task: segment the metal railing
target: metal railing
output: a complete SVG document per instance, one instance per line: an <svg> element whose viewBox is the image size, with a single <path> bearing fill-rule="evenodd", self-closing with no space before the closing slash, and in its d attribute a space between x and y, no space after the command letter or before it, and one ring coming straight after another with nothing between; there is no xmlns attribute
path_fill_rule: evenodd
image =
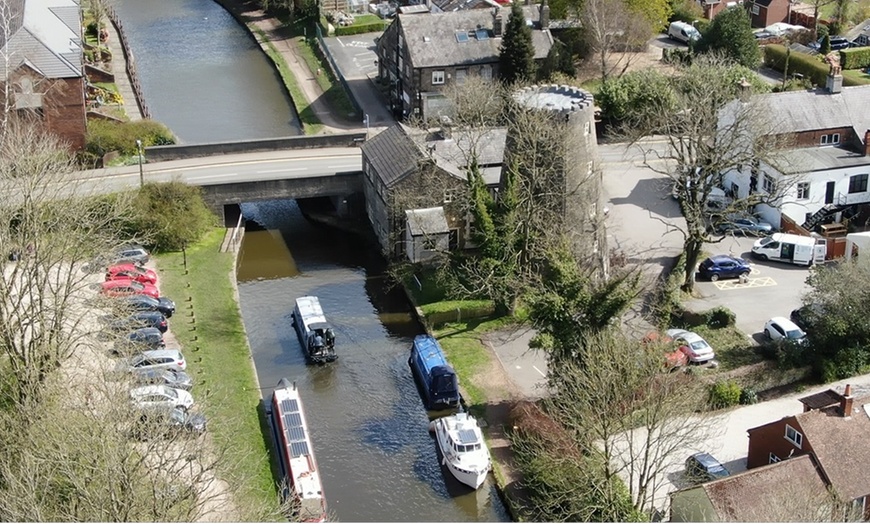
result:
<svg viewBox="0 0 870 524"><path fill-rule="evenodd" d="M240 231L242 231L242 224L244 220L244 216L240 213L239 218L235 227L229 243L233 252L237 252L242 238Z"/></svg>
<svg viewBox="0 0 870 524"><path fill-rule="evenodd" d="M124 55L126 66L126 71L130 80L131 84L137 104L144 119L151 119L150 111L145 103L143 94L136 67L134 56L128 46L124 28L116 12L113 7L109 5L105 5L106 14L115 27L118 33L121 47Z"/></svg>

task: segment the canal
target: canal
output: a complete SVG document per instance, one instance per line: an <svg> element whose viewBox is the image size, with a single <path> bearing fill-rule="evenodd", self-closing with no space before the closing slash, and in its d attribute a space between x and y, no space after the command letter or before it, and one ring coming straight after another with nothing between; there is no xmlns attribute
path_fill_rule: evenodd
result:
<svg viewBox="0 0 870 524"><path fill-rule="evenodd" d="M434 440L428 432L429 421L407 363L412 338L423 330L411 315L409 305L401 290L386 286L383 260L372 246L366 245L360 238L307 222L293 201L271 201L241 206L249 225L240 250L237 276L242 314L264 397L268 399L272 388L283 376L296 382L301 391L330 512L339 521L509 521L491 478L476 492L457 483L439 464ZM307 366L290 317L296 296L317 295L329 320L335 326L338 362L323 366Z"/></svg>
<svg viewBox="0 0 870 524"><path fill-rule="evenodd" d="M114 0L113 5L123 24L129 45L134 55L145 99L154 119L168 126L182 143L200 143L289 136L300 134L300 127L294 106L272 64L246 29L214 0Z"/></svg>

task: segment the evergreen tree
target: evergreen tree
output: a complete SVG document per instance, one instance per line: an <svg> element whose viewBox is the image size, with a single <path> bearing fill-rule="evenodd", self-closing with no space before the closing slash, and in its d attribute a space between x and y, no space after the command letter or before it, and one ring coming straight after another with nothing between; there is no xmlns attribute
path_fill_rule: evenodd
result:
<svg viewBox="0 0 870 524"><path fill-rule="evenodd" d="M695 48L699 53L716 52L721 53L729 59L751 69L756 69L761 61L761 51L753 34L748 13L742 6L735 6L727 9L715 17Z"/></svg>
<svg viewBox="0 0 870 524"><path fill-rule="evenodd" d="M546 81L550 80L555 73L561 73L570 77L575 77L576 71L572 55L569 48L557 38L554 42L538 73L538 79Z"/></svg>
<svg viewBox="0 0 870 524"><path fill-rule="evenodd" d="M831 51L831 40L829 35L825 34L822 39L820 46L820 54L825 55L829 54Z"/></svg>
<svg viewBox="0 0 870 524"><path fill-rule="evenodd" d="M508 22L503 35L499 59L499 76L505 84L512 84L522 80L529 80L534 78L535 74L534 51L531 28L527 25L521 4L516 1L511 4L511 11Z"/></svg>

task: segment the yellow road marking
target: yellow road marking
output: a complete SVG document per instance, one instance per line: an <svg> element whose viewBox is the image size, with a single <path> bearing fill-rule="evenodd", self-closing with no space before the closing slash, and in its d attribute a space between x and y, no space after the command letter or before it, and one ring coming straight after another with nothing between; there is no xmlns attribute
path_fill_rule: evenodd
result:
<svg viewBox="0 0 870 524"><path fill-rule="evenodd" d="M758 278L749 278L746 283L740 283L739 279L724 281L719 281L713 283L720 290L726 290L743 289L757 287L765 287L778 285L771 277L762 277Z"/></svg>

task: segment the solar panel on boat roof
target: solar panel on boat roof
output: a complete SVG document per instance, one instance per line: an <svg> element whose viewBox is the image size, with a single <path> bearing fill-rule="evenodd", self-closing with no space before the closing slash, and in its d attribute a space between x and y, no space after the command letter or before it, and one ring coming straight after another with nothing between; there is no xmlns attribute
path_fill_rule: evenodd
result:
<svg viewBox="0 0 870 524"><path fill-rule="evenodd" d="M281 401L281 405L282 409L285 413L294 412L299 412L299 405L296 399L286 399Z"/></svg>
<svg viewBox="0 0 870 524"><path fill-rule="evenodd" d="M285 413L283 418L285 427L298 427L302 426L302 421L300 413Z"/></svg>
<svg viewBox="0 0 870 524"><path fill-rule="evenodd" d="M477 442L477 437L475 431L471 429L460 429L458 432L459 441L463 444L469 444Z"/></svg>
<svg viewBox="0 0 870 524"><path fill-rule="evenodd" d="M288 427L286 433L288 441L305 441L305 430L300 426L298 427Z"/></svg>
<svg viewBox="0 0 870 524"><path fill-rule="evenodd" d="M303 441L299 442L290 442L290 449L292 457L297 457L310 454L309 453L307 442Z"/></svg>

